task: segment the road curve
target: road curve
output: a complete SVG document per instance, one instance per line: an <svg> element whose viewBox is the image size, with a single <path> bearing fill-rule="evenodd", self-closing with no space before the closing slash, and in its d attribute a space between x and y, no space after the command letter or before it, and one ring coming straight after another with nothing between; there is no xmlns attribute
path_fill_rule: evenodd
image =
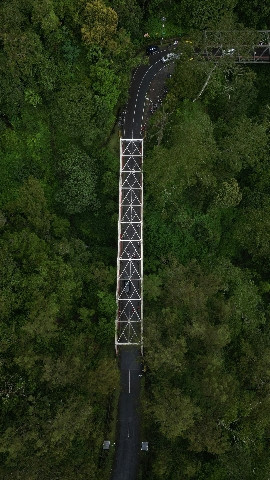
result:
<svg viewBox="0 0 270 480"><path fill-rule="evenodd" d="M143 112L146 93L152 81L159 71L167 66L166 64L162 63L161 59L166 51L165 49L158 54L151 56L149 60L149 65L142 65L135 70L131 83L129 93L129 100L127 105L127 109L123 126L123 138L142 138L141 131Z"/></svg>
<svg viewBox="0 0 270 480"><path fill-rule="evenodd" d="M139 348L135 346L121 347L120 352L120 362L121 390L118 408L118 419L116 448L114 465L111 477L111 480L136 480L138 470L140 450L140 415L139 410L140 388L140 381L142 373L141 358L141 354ZM135 71L131 82L127 107L122 129L123 138L130 138L138 139L142 138L141 128L144 109L145 97L151 83L160 70L167 66L160 60L166 51L164 50L158 54L150 57L149 64L138 67Z"/></svg>
<svg viewBox="0 0 270 480"><path fill-rule="evenodd" d="M118 419L116 449L114 465L111 477L111 480L136 480L139 465L140 447L140 414L139 410L140 390L140 381L142 373L141 357L139 348L135 346L123 347L122 345L120 352L120 362L121 390L118 408ZM142 138L142 125L144 114L145 97L151 83L158 72L167 66L160 60L167 50L165 48L163 51L149 58L149 65L143 65L137 68L133 75L130 87L129 98L124 119L122 126L122 135L123 139L138 139Z"/></svg>

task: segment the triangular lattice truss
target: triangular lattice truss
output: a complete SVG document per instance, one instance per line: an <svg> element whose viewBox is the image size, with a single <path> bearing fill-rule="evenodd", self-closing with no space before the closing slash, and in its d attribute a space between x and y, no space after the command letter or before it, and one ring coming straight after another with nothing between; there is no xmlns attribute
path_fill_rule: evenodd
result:
<svg viewBox="0 0 270 480"><path fill-rule="evenodd" d="M203 42L204 48L201 54L209 60L232 57L233 60L238 63L270 63L270 30L257 30L242 29L244 30L220 31L213 31L205 30L203 36Z"/></svg>
<svg viewBox="0 0 270 480"><path fill-rule="evenodd" d="M117 349L119 345L140 345L142 348L143 336L143 304L142 291L143 269L143 243L142 239L143 213L143 174L142 170L143 160L143 139L120 139L120 169L119 192L118 248L117 269L117 288L116 293L117 309L115 335L115 344Z"/></svg>

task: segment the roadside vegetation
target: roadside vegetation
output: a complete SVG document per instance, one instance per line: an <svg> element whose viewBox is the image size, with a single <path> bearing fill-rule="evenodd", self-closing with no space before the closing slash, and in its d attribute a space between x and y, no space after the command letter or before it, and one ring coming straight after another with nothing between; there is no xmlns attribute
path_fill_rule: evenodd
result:
<svg viewBox="0 0 270 480"><path fill-rule="evenodd" d="M126 98L132 68L139 63L130 33L119 23L116 11L101 1L89 2L70 0L53 1L11 0L0 2L0 94L1 172L0 189L1 353L0 371L1 379L1 398L0 477L4 479L45 480L104 479L104 462L99 463L103 440L109 435L108 410L113 393L118 391L119 377L113 346L114 330L118 195L118 157L108 141L115 124L119 104Z"/></svg>
<svg viewBox="0 0 270 480"><path fill-rule="evenodd" d="M141 478L155 480L249 480L266 480L269 475L270 404L269 399L270 370L269 283L269 147L270 115L268 94L270 71L268 65L239 67L229 55L215 64L192 55L197 33L191 35L185 36L178 46L182 54L169 85L169 92L162 109L153 116L145 147L145 248L144 306L146 380L144 404L144 422L148 430L150 460L142 465Z"/></svg>
<svg viewBox="0 0 270 480"><path fill-rule="evenodd" d="M143 479L166 480L267 480L269 469L270 406L269 399L270 354L269 333L269 256L270 252L269 141L269 66L237 66L229 56L214 69L212 64L191 58L193 43L203 28L242 27L261 29L269 26L270 7L247 0L208 1L64 0L2 0L0 8L0 167L0 283L0 367L1 385L0 476L6 480L104 480L102 443L115 421L115 392L119 391L119 376L114 353L114 334L118 196L118 156L115 146L117 114L127 98L132 69L141 63L144 44L184 33L178 48L184 52L169 83L169 92L162 109L156 112L147 133L145 167L145 354L146 372L143 407L149 438L149 460L143 464ZM166 17L164 28L160 18ZM200 93L209 75L206 88Z"/></svg>

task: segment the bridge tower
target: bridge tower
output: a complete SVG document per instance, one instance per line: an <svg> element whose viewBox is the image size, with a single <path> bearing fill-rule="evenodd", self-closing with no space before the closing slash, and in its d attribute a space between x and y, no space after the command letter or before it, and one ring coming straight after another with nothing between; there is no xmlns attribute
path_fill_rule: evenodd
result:
<svg viewBox="0 0 270 480"><path fill-rule="evenodd" d="M143 282L143 173L142 169L143 165L143 139L124 139L120 138L120 167L119 190L118 246L117 267L117 283L116 296L117 310L115 324L115 343L116 353L120 345L138 345L143 351L143 296L142 292Z"/></svg>

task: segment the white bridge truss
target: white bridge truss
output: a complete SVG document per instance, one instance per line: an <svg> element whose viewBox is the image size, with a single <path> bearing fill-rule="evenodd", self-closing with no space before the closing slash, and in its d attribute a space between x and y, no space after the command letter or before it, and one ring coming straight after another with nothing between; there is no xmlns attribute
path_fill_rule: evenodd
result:
<svg viewBox="0 0 270 480"><path fill-rule="evenodd" d="M120 139L120 164L119 197L118 242L117 273L117 285L116 294L117 310L115 326L115 347L117 352L120 345L140 345L142 350L143 344L143 298L142 294L143 274L143 173L142 169L143 165L143 139Z"/></svg>

